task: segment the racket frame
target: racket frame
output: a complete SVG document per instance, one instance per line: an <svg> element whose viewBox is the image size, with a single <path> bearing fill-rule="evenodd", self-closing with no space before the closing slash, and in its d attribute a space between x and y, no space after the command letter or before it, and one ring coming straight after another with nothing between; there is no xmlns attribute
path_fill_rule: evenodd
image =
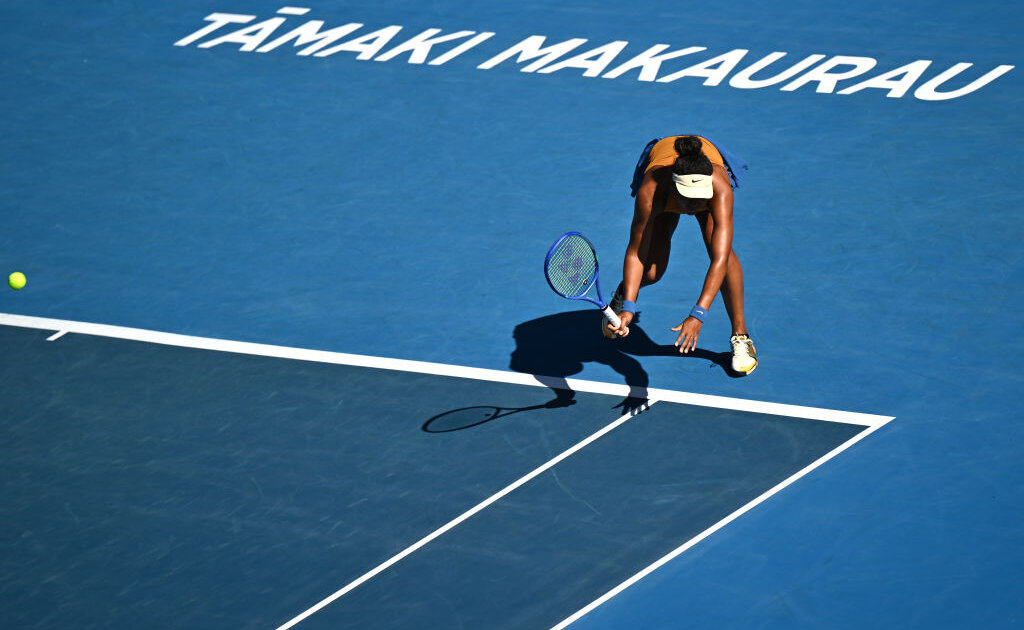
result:
<svg viewBox="0 0 1024 630"><path fill-rule="evenodd" d="M594 246L581 232L571 231L561 235L549 249L545 257L544 270L545 278L552 290L557 294L566 299L587 301L597 306L612 325L617 329L621 324L621 320L604 300L600 285L599 261ZM578 236L588 245L593 256L595 268L592 281L586 286L580 295L574 296L566 295L557 289L552 282L549 273L549 265L552 255L563 241L572 236ZM586 295L592 287L596 288L597 300Z"/></svg>

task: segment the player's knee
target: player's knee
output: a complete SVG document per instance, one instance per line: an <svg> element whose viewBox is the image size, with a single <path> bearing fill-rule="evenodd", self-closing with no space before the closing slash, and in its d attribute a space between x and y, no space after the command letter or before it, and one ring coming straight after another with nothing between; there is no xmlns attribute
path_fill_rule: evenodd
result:
<svg viewBox="0 0 1024 630"><path fill-rule="evenodd" d="M664 274L664 269L661 267L652 267L646 271L643 277L643 281L645 285L653 284L659 281Z"/></svg>
<svg viewBox="0 0 1024 630"><path fill-rule="evenodd" d="M728 264L730 269L734 267L738 269L742 268L739 258L735 250L731 250L730 256L728 260Z"/></svg>

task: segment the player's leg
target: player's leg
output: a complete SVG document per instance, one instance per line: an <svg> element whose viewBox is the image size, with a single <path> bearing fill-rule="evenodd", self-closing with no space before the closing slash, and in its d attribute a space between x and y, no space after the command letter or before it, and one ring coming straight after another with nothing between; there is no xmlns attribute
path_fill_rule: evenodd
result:
<svg viewBox="0 0 1024 630"><path fill-rule="evenodd" d="M641 279L641 287L656 283L661 279L667 269L671 248L671 241L679 220L679 214L671 212L663 212L654 218L651 235L641 247L640 256L644 266L644 273Z"/></svg>
<svg viewBox="0 0 1024 630"><path fill-rule="evenodd" d="M667 268L671 249L671 240L678 223L679 215L675 213L663 213L654 218L640 246L639 255L643 268L640 285L642 287L656 283L664 274ZM608 305L616 312L621 312L624 297L623 292L623 285L620 281ZM603 322L602 331L606 337L612 338Z"/></svg>
<svg viewBox="0 0 1024 630"><path fill-rule="evenodd" d="M666 271L669 260L671 248L671 240L678 223L680 214L664 212L655 217L649 228L650 232L644 238L640 246L639 255L643 268L640 285L642 287L651 285L659 281ZM620 282L611 300L611 307L618 312L621 308L623 296L623 286Z"/></svg>

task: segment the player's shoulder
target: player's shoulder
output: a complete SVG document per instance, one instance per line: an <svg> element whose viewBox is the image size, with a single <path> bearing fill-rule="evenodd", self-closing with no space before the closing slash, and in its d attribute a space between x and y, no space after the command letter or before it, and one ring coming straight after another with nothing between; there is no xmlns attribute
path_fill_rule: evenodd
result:
<svg viewBox="0 0 1024 630"><path fill-rule="evenodd" d="M679 156L675 149L675 140L679 136L671 136L662 139L655 144L651 149L648 156L648 170L659 168L670 165Z"/></svg>
<svg viewBox="0 0 1024 630"><path fill-rule="evenodd" d="M659 140L654 146L652 150L666 149L670 149L674 151L675 144L676 140L683 136L677 135L673 135L671 136L667 136Z"/></svg>
<svg viewBox="0 0 1024 630"><path fill-rule="evenodd" d="M724 166L716 163L713 167L712 181L715 195L720 196L730 202L733 198L733 190L731 184L731 180L728 172Z"/></svg>

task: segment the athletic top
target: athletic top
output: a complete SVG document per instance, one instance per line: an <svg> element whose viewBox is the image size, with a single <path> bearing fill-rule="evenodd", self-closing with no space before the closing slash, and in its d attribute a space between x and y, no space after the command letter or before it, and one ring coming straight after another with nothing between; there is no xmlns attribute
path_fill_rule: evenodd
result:
<svg viewBox="0 0 1024 630"><path fill-rule="evenodd" d="M674 147L675 140L681 136L671 136L660 140L651 148L648 158L645 173L661 167L671 166L679 156ZM725 166L725 162L719 150L709 141L705 138L698 136L702 143L702 152L710 161L714 165Z"/></svg>
<svg viewBox="0 0 1024 630"><path fill-rule="evenodd" d="M630 186L631 196L635 197L647 171L655 168L672 165L678 156L674 148L674 142L678 135L662 139L656 138L647 143L638 159ZM702 141L702 151L713 164L724 164L730 177L730 182L733 189L739 188L743 176L749 165L744 160L721 145L705 137L694 134L680 134L684 135L693 135ZM670 196L669 210L679 211L678 204L674 201L674 196Z"/></svg>
<svg viewBox="0 0 1024 630"><path fill-rule="evenodd" d="M655 169L665 167L671 167L679 156L674 147L675 140L682 136L671 136L660 140L651 148L644 173L648 173ZM725 166L725 162L717 148L703 137L697 136L702 141L702 152L713 165ZM675 194L671 194L666 197L664 210L669 212L682 213L682 209Z"/></svg>

